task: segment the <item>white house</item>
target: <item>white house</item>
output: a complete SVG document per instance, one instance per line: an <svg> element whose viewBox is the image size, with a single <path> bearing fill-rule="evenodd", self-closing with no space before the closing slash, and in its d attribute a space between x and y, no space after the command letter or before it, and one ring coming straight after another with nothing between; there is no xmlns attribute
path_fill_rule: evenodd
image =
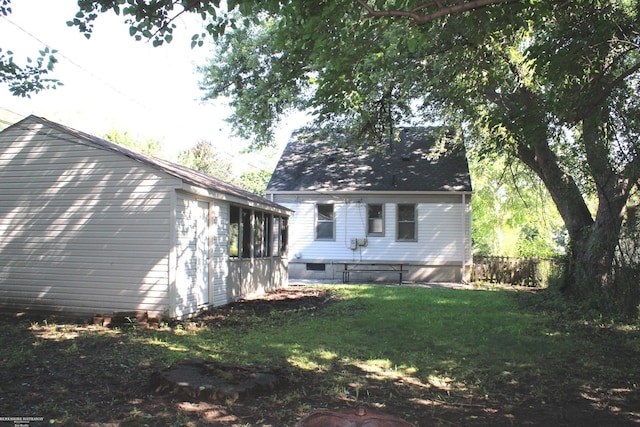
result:
<svg viewBox="0 0 640 427"><path fill-rule="evenodd" d="M344 138L319 140L303 134L293 137L284 150L268 186L267 195L271 200L294 211L290 219L289 273L291 278L311 278L344 281L398 280L427 281L459 281L468 277L472 261L471 238L471 182L464 148L458 148L437 154L433 149L436 145L433 129L408 128L401 131L399 140L382 144L353 144Z"/></svg>
<svg viewBox="0 0 640 427"><path fill-rule="evenodd" d="M138 310L168 317L186 317L208 306L222 305L239 298L285 286L288 279L286 249L289 209L214 178L182 166L140 154L90 135L35 116L31 116L0 132L0 308L83 314Z"/></svg>

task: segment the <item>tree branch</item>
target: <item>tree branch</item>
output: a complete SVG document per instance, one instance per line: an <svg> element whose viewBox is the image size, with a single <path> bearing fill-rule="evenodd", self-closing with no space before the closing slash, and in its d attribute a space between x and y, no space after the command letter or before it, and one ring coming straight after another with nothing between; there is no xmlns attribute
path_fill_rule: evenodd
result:
<svg viewBox="0 0 640 427"><path fill-rule="evenodd" d="M602 89L599 95L585 106L582 110L578 112L574 120L577 122L585 119L592 111L594 109L610 95L612 91L628 77L637 72L640 71L640 62L639 62L614 79Z"/></svg>
<svg viewBox="0 0 640 427"><path fill-rule="evenodd" d="M425 3L410 10L375 10L373 6L369 5L366 0L356 0L367 12L366 17L397 17L409 19L413 21L417 24L424 24L442 17L484 7L493 4L514 2L520 0L471 0L467 1L461 0L454 0L450 6L444 6L442 0L436 0ZM437 9L431 12L420 13L433 8Z"/></svg>

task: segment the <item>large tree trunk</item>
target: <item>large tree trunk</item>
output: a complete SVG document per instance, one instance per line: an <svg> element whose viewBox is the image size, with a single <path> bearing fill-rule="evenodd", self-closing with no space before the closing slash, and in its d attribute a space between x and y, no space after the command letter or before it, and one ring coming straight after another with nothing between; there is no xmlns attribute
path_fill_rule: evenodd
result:
<svg viewBox="0 0 640 427"><path fill-rule="evenodd" d="M581 300L595 299L604 302L607 296L607 292L613 286L612 275L612 266L620 231L623 205L611 210L599 210L596 220L592 226L586 228L579 234L571 238L570 247L570 259L567 279L563 291L567 294Z"/></svg>
<svg viewBox="0 0 640 427"><path fill-rule="evenodd" d="M611 163L609 150L603 127L606 122L607 109L595 109L582 120L582 135L588 167L593 177L598 196L598 207L593 225L572 236L571 248L573 260L570 280L567 284L567 292L581 299L592 297L605 298L605 292L613 286L612 275L612 266L620 234L624 211L629 194L629 182L619 174Z"/></svg>
<svg viewBox="0 0 640 427"><path fill-rule="evenodd" d="M596 182L599 201L598 210L594 219L585 202L582 194L573 177L561 168L556 156L549 146L544 121L540 118L537 137L518 146L517 156L539 176L548 190L567 228L570 240L570 248L567 279L562 290L567 294L582 300L589 299L600 300L604 298L606 289L611 283L611 269L619 236L625 206L628 196L628 183L621 179L608 162L609 156L600 132L601 121L596 116L591 119L583 121L583 134L588 164Z"/></svg>

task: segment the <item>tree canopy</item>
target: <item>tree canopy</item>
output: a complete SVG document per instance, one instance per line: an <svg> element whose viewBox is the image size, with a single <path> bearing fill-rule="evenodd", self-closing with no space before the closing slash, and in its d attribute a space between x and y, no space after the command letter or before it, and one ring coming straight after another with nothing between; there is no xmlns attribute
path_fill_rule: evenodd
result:
<svg viewBox="0 0 640 427"><path fill-rule="evenodd" d="M472 209L473 215L472 228L473 248L474 254L494 256L543 257L557 257L566 250L565 229L556 208L540 180L522 164L497 154L480 158L471 154L469 159L471 175L473 179L474 191L472 198Z"/></svg>
<svg viewBox="0 0 640 427"><path fill-rule="evenodd" d="M181 151L178 155L178 162L183 165L188 167L213 176L225 181L230 181L232 177L232 167L231 163L223 160L212 143L208 141L200 140L196 145L188 149Z"/></svg>
<svg viewBox="0 0 640 427"><path fill-rule="evenodd" d="M163 144L161 141L148 138L143 139L135 136L126 131L122 132L115 130L111 130L104 136L107 140L129 148L135 151L148 155L156 157L160 157L162 152Z"/></svg>

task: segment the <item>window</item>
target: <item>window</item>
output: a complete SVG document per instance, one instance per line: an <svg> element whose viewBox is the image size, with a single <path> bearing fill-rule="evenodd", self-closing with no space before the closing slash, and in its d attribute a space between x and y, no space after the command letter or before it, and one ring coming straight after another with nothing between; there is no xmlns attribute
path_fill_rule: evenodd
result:
<svg viewBox="0 0 640 427"><path fill-rule="evenodd" d="M282 256L286 256L288 248L288 218L284 216L281 220L280 246L280 255Z"/></svg>
<svg viewBox="0 0 640 427"><path fill-rule="evenodd" d="M397 204L397 241L416 241L416 208L415 204Z"/></svg>
<svg viewBox="0 0 640 427"><path fill-rule="evenodd" d="M255 211L254 213L253 228L254 226L253 232L254 242L253 240L254 255L255 259L263 256L264 249L263 246L264 220L264 216L262 212Z"/></svg>
<svg viewBox="0 0 640 427"><path fill-rule="evenodd" d="M241 235L242 247L240 251L242 258L251 258L252 238L251 240L252 224L252 217L251 210L246 209L242 209L241 212L242 221L241 228Z"/></svg>
<svg viewBox="0 0 640 427"><path fill-rule="evenodd" d="M287 218L272 215L264 212L241 208L237 206L230 206L229 255L233 258L255 258L286 255L287 237Z"/></svg>
<svg viewBox="0 0 640 427"><path fill-rule="evenodd" d="M230 206L230 218L229 241L229 256L235 258L239 257L240 239L240 208L236 206Z"/></svg>
<svg viewBox="0 0 640 427"><path fill-rule="evenodd" d="M263 236L263 245L264 249L263 256L266 257L270 257L272 254L272 247L271 243L272 235L272 215L266 213L264 214L263 231L264 229Z"/></svg>
<svg viewBox="0 0 640 427"><path fill-rule="evenodd" d="M322 263L307 263L306 266L306 270L309 271L326 271L326 265Z"/></svg>
<svg viewBox="0 0 640 427"><path fill-rule="evenodd" d="M384 204L368 204L367 207L367 235L376 236L384 236Z"/></svg>
<svg viewBox="0 0 640 427"><path fill-rule="evenodd" d="M330 204L317 204L316 221L316 240L334 240L334 232L335 228L334 215L334 205Z"/></svg>
<svg viewBox="0 0 640 427"><path fill-rule="evenodd" d="M272 256L276 257L280 256L280 242L281 236L280 238L281 230L281 218L277 216L273 216L273 223L272 246Z"/></svg>

